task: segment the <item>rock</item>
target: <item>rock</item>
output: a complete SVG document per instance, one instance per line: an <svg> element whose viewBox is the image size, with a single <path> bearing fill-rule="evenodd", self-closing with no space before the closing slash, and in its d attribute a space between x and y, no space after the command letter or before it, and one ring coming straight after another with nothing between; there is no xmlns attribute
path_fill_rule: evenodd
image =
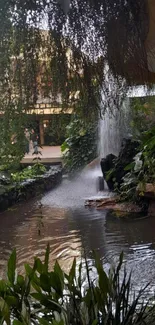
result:
<svg viewBox="0 0 155 325"><path fill-rule="evenodd" d="M136 141L132 141L131 139L123 139L121 149L118 157L117 157L112 154L110 154L105 158L101 160L101 168L104 178L106 179L107 172L111 171L106 181L109 189L113 191L116 183L117 188L119 189L123 181L123 177L125 176L128 171L124 170L127 165L131 163L133 159L137 152L137 149L140 143Z"/></svg>
<svg viewBox="0 0 155 325"><path fill-rule="evenodd" d="M148 204L148 216L155 216L155 184L150 183L146 183L146 185L145 183L143 187L141 184L137 186L136 190L138 195L142 198L146 200L147 200Z"/></svg>
<svg viewBox="0 0 155 325"><path fill-rule="evenodd" d="M8 174L9 173L4 172L0 172L0 184L5 185L12 183L11 182L10 178Z"/></svg>
<svg viewBox="0 0 155 325"><path fill-rule="evenodd" d="M107 183L109 190L114 190L114 183L112 174L106 181L107 172L113 169L115 165L115 162L116 156L112 154L110 154L106 156L106 158L101 159L100 166L101 164L101 168L103 175L103 176Z"/></svg>
<svg viewBox="0 0 155 325"><path fill-rule="evenodd" d="M55 166L54 167L52 166L44 175L40 175L37 177L33 179L28 179L22 182L17 184L5 185L0 184L0 211L2 211L6 209L14 204L19 202L22 201L27 200L35 196L44 192L44 191L53 189L53 188L61 183L62 177L62 169Z"/></svg>
<svg viewBox="0 0 155 325"><path fill-rule="evenodd" d="M113 196L115 197L107 198L102 198L95 200L97 199L91 200L93 199L88 200L85 202L85 206L90 207L97 207L95 208L99 210L102 209L108 209L110 210L115 211L116 215L120 217L121 216L127 216L131 214L132 213L138 213L138 214L142 212L142 208L135 204L131 202L119 202L119 197L117 196Z"/></svg>
<svg viewBox="0 0 155 325"><path fill-rule="evenodd" d="M145 183L143 187L140 185L138 185L136 189L137 193L141 196L144 196L150 198L155 198L155 184L149 183Z"/></svg>
<svg viewBox="0 0 155 325"><path fill-rule="evenodd" d="M150 200L148 210L148 216L151 217L155 217L155 200L151 199Z"/></svg>
<svg viewBox="0 0 155 325"><path fill-rule="evenodd" d="M97 180L97 193L99 191L103 191L104 189L104 180L103 176L99 176Z"/></svg>

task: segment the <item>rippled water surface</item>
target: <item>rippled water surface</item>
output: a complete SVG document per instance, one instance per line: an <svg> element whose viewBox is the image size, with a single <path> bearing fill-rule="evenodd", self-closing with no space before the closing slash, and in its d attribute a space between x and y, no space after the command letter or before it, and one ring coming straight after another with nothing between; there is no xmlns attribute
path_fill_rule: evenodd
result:
<svg viewBox="0 0 155 325"><path fill-rule="evenodd" d="M133 281L140 286L150 281L155 285L155 218L150 218L129 220L123 219L120 220L114 217L106 210L99 210L84 208L84 202L85 198L90 197L96 194L96 186L93 178L83 176L76 181L72 182L65 180L59 187L43 196L40 200L36 200L16 206L0 215L0 271L1 275L5 275L5 264L12 249L16 246L18 257L18 266L21 271L25 262L32 262L34 254L43 258L46 245L49 241L51 249L50 260L51 268L55 259L58 258L64 269L68 270L74 256L80 259L84 248L88 258L92 258L92 250L96 250L105 263L113 262L123 249L125 253L125 259L127 264L127 268L133 270Z"/></svg>

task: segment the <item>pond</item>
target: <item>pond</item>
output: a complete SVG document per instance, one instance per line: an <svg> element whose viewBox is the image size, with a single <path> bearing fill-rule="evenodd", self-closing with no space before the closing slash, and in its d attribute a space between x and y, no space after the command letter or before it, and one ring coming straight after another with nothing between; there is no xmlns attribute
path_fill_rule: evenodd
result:
<svg viewBox="0 0 155 325"><path fill-rule="evenodd" d="M61 266L67 271L72 263L73 257L81 258L81 254L85 251L87 257L91 260L93 257L92 250L97 251L105 264L110 263L116 260L123 250L127 269L133 271L133 282L140 287L149 282L154 285L155 283L155 218L129 219L119 219L113 216L106 210L89 209L84 207L84 203L85 199L96 194L96 178L92 178L87 175L87 177L82 176L75 181L69 181L65 178L62 184L54 190L50 191L39 199L30 201L16 206L0 215L1 224L0 231L0 272L1 276L5 275L7 260L13 248L16 247L18 258L18 267L22 271L24 262L32 262L35 255L43 258L47 243L49 242L51 250L50 257L50 265L52 266L56 258L60 261ZM110 195L105 191L104 196Z"/></svg>

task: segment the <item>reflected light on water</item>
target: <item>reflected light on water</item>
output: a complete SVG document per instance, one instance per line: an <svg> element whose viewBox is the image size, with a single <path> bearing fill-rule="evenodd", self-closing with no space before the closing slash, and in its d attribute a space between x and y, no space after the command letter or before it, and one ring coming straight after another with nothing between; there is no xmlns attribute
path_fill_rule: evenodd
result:
<svg viewBox="0 0 155 325"><path fill-rule="evenodd" d="M61 266L67 273L75 256L78 264L84 256L84 250L89 263L93 263L93 256L92 251L95 250L106 265L113 263L118 259L119 254L123 251L127 270L133 272L133 283L139 287L149 282L155 285L155 218L151 218L140 220L128 220L115 218L106 210L88 209L84 208L84 200L86 196L90 197L96 194L95 189L95 180L91 180L86 177L79 178L76 182L64 181L61 186L43 196L40 204L36 200L19 205L11 210L1 213L0 242L0 274L5 276L5 266L12 249L16 246L18 259L18 269L23 272L23 264L26 262L33 263L34 256L39 256L43 261L47 243L50 243L50 268L52 269L55 260L58 259Z"/></svg>

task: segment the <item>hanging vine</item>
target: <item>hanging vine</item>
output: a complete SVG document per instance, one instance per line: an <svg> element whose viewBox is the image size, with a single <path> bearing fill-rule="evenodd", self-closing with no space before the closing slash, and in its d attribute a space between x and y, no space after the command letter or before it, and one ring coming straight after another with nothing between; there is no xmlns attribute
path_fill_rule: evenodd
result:
<svg viewBox="0 0 155 325"><path fill-rule="evenodd" d="M144 44L148 29L147 0L115 0L65 0L1 0L0 9L0 108L3 118L0 130L0 140L1 156L8 157L11 144L11 137L15 131L20 146L24 139L23 131L25 120L25 111L38 102L38 98L48 97L52 101L57 101L58 96L61 96L62 111L70 107L87 118L99 114L103 114L108 106L112 110L120 106L120 99L126 95L128 85L135 84L140 77L146 84L147 61ZM132 69L134 63L137 68Z"/></svg>

